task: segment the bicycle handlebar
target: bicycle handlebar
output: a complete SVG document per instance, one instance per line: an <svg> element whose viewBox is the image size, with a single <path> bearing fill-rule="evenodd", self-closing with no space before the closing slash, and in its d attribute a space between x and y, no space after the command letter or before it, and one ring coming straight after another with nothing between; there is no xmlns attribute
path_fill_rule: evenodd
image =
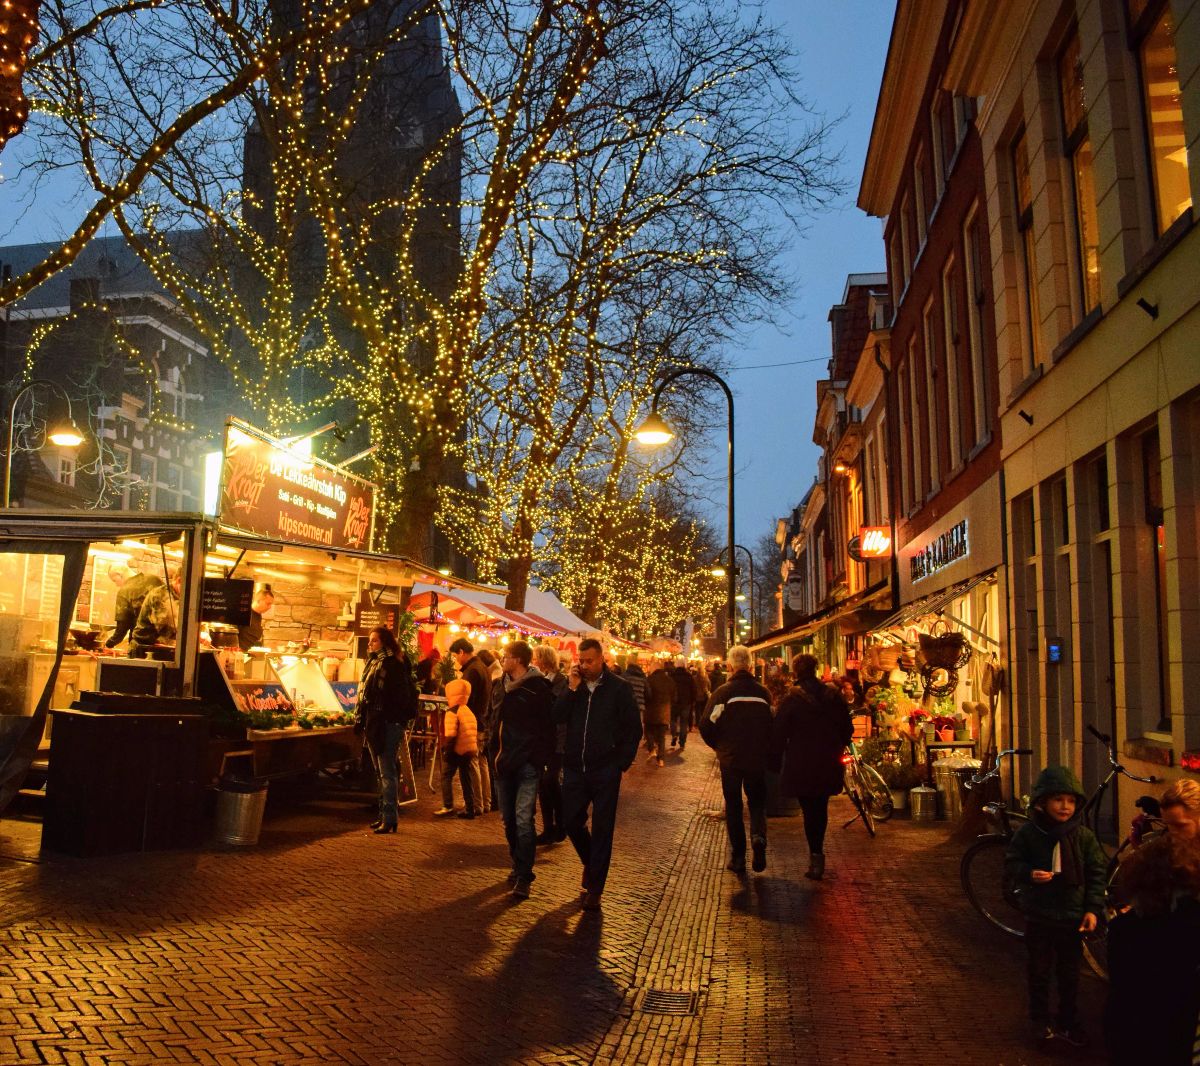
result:
<svg viewBox="0 0 1200 1066"><path fill-rule="evenodd" d="M970 789L999 775L1002 762L1006 758L1018 755L1032 755L1034 750L1027 748L1005 749L997 754L995 766L985 774L976 774L964 783L965 787Z"/></svg>
<svg viewBox="0 0 1200 1066"><path fill-rule="evenodd" d="M1117 760L1110 735L1102 733L1089 723L1086 728L1094 737L1106 746L1108 759L1112 770L1132 780L1142 783L1159 783L1160 779L1154 775L1144 777L1132 774Z"/></svg>

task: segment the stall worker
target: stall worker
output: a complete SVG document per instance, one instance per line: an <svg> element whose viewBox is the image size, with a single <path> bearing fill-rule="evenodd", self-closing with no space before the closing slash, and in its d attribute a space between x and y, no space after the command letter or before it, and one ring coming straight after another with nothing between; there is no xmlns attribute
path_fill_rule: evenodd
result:
<svg viewBox="0 0 1200 1066"><path fill-rule="evenodd" d="M274 601L274 594L271 584L262 584L257 586L252 598L249 624L238 628L238 642L240 650L247 653L252 647L262 647L264 629L263 624L264 616L271 611Z"/></svg>
<svg viewBox="0 0 1200 1066"><path fill-rule="evenodd" d="M160 584L150 589L143 601L131 636L129 656L133 658L146 658L154 646L175 646L178 626L178 615L176 601L181 597L182 575L180 569L174 568L169 573L167 586Z"/></svg>
<svg viewBox="0 0 1200 1066"><path fill-rule="evenodd" d="M111 649L131 635L137 623L140 611L146 597L150 591L163 585L162 579L153 574L139 573L127 577L123 575L118 588L114 615L115 629L105 642L105 647ZM109 574L116 583L118 571L114 568Z"/></svg>

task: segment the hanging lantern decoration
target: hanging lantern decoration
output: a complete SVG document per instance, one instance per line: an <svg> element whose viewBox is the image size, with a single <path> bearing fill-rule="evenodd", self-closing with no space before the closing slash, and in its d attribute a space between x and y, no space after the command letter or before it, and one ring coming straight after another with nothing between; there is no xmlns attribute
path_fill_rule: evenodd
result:
<svg viewBox="0 0 1200 1066"><path fill-rule="evenodd" d="M22 80L29 54L39 34L38 12L39 0L0 0L0 152L10 139L21 132L28 117L29 103L22 90Z"/></svg>

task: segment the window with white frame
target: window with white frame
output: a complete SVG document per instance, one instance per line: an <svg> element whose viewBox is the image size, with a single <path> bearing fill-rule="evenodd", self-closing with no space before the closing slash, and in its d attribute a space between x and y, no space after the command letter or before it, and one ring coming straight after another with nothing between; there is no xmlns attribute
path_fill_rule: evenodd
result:
<svg viewBox="0 0 1200 1066"><path fill-rule="evenodd" d="M944 144L942 131L941 104L941 94L935 94L930 106L929 115L930 139L932 158L935 195L935 202L940 200L943 194L945 182L945 165Z"/></svg>
<svg viewBox="0 0 1200 1066"><path fill-rule="evenodd" d="M1088 134L1087 110L1078 30L1073 29L1060 55L1058 65L1063 143L1063 153L1072 173L1071 186L1076 235L1075 246L1077 276L1083 315L1100 304L1100 288L1099 233L1092 148Z"/></svg>
<svg viewBox="0 0 1200 1066"><path fill-rule="evenodd" d="M890 513L888 470L890 459L887 442L888 442L886 416L880 418L878 423L875 484L877 496L877 508L875 513L880 523L884 523L888 521Z"/></svg>
<svg viewBox="0 0 1200 1066"><path fill-rule="evenodd" d="M954 471L961 464L963 455L961 426L963 405L959 377L959 358L960 324L956 261L952 255L948 260L942 274L942 294L946 380L948 447L947 468Z"/></svg>
<svg viewBox="0 0 1200 1066"><path fill-rule="evenodd" d="M988 405L983 332L983 310L986 298L985 275L978 208L975 204L970 210L963 228L964 250L964 274L966 297L968 358L966 364L968 371L973 424L970 439L971 448L978 445L989 433Z"/></svg>
<svg viewBox="0 0 1200 1066"><path fill-rule="evenodd" d="M75 485L76 461L74 457L62 455L58 457L58 482L63 485L72 487Z"/></svg>
<svg viewBox="0 0 1200 1066"><path fill-rule="evenodd" d="M928 218L924 177L924 152L919 150L914 160L912 176L917 242L918 250L924 246L927 235Z"/></svg>
<svg viewBox="0 0 1200 1066"><path fill-rule="evenodd" d="M940 362L938 347L938 332L936 326L935 302L932 296L924 307L922 325L928 469L928 490L931 494L940 487L940 457L939 430L940 424L937 382L937 369Z"/></svg>
<svg viewBox="0 0 1200 1066"><path fill-rule="evenodd" d="M911 449L910 434L901 430L898 435L899 449L900 510L903 515L909 513L912 497ZM897 369L897 382L898 404L902 411L908 400L910 366L907 360ZM911 419L905 419L901 414L900 425L911 424Z"/></svg>
<svg viewBox="0 0 1200 1066"><path fill-rule="evenodd" d="M1165 232L1191 205L1188 151L1183 115L1173 13L1166 0L1126 0L1130 39L1137 61L1142 91L1146 149L1149 158L1156 229L1159 234Z"/></svg>
<svg viewBox="0 0 1200 1066"><path fill-rule="evenodd" d="M922 388L922 376L919 358L919 338L915 337L910 341L908 357L909 369L909 405L912 447L912 489L911 508L916 509L925 498L925 480L923 472L923 434L921 430L921 419L930 417L928 405L920 403Z"/></svg>
<svg viewBox="0 0 1200 1066"><path fill-rule="evenodd" d="M1041 342L1041 317L1038 293L1038 274L1033 219L1033 203L1032 180L1029 163L1029 149L1026 132L1022 126L1013 144L1012 159L1015 199L1015 218L1023 297L1022 308L1024 323L1024 373L1028 375L1043 363L1043 350Z"/></svg>

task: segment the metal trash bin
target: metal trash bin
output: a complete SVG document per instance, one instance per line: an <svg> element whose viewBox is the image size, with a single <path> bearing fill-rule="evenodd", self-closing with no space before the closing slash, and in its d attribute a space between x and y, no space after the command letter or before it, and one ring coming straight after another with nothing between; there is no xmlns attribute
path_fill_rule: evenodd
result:
<svg viewBox="0 0 1200 1066"><path fill-rule="evenodd" d="M955 821L961 816L962 807L955 767L947 764L950 760L939 760L933 764L933 776L940 819Z"/></svg>
<svg viewBox="0 0 1200 1066"><path fill-rule="evenodd" d="M937 791L927 786L918 786L909 791L911 815L912 822L933 822L936 817L936 809Z"/></svg>
<svg viewBox="0 0 1200 1066"><path fill-rule="evenodd" d="M268 789L267 782L232 780L222 780L218 789L218 797L215 836L216 843L241 846L258 844Z"/></svg>

